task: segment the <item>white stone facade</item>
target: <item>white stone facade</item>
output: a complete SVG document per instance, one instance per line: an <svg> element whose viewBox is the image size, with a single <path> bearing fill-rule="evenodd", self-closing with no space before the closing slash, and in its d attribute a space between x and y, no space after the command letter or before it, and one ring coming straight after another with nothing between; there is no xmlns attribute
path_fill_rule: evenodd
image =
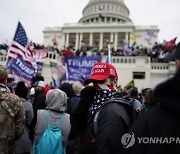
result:
<svg viewBox="0 0 180 154"><path fill-rule="evenodd" d="M134 78L133 75L135 73L142 73L144 74L144 78L140 79L134 79L135 85L139 90L140 90L147 87L153 88L158 84L174 76L175 72L175 62L167 63L151 63L149 57L144 57L136 56L138 57L127 56L129 57L123 56L113 56L112 59L112 63L115 67L117 69L118 77L119 77L118 81L118 85L120 85L123 87ZM52 80L52 75L50 67L50 62L60 62L62 57L58 56L60 55L55 52L56 51L52 52L49 51L48 56L44 62L42 73L44 77L45 81L45 83L49 84ZM4 55L0 56L0 65L6 66L5 65L6 57L7 56ZM108 57L103 55L102 60L103 62Z"/></svg>
<svg viewBox="0 0 180 154"><path fill-rule="evenodd" d="M133 43L130 36L133 35L136 39L136 45L142 45L146 47L151 47L157 40L159 30L157 26L137 26L133 23L129 17L130 12L123 0L90 0L83 10L83 15L81 19L80 19L78 23L74 23L64 24L63 27L46 27L43 32L44 34L44 45L52 45L52 40L55 34L57 36L58 48L61 49L65 47L70 47L76 50L81 48L83 46L92 47L98 49L96 50L106 49L108 44L112 43L115 51L119 48L122 48L124 39L131 44ZM148 35L146 31L152 32L152 35Z"/></svg>

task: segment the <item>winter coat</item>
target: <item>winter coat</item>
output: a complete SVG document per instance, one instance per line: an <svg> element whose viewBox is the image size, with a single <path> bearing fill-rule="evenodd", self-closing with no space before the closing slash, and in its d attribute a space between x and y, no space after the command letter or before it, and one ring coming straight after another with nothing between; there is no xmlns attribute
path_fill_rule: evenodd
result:
<svg viewBox="0 0 180 154"><path fill-rule="evenodd" d="M25 153L30 152L32 148L32 144L30 139L29 138L29 127L31 123L32 119L34 115L33 114L33 108L31 103L23 98L20 98L20 99L22 102L25 109L25 127L23 135L16 141L16 153Z"/></svg>
<svg viewBox="0 0 180 154"><path fill-rule="evenodd" d="M36 145L38 143L46 128L47 128L46 117L46 110L48 110L49 111L50 119L50 123L52 126L58 124L60 115L63 114L64 114L62 122L60 126L64 143L66 144L66 142L67 142L71 127L70 123L69 114L65 113L67 106L67 95L62 91L58 89L55 89L51 91L46 101L47 106L45 110L38 110L37 115L37 121L35 131L34 141Z"/></svg>
<svg viewBox="0 0 180 154"><path fill-rule="evenodd" d="M79 95L75 95L71 98L72 102L77 103L79 103L80 99L81 99Z"/></svg>
<svg viewBox="0 0 180 154"><path fill-rule="evenodd" d="M86 102L84 103L81 100L73 114L71 116L71 122L73 126L72 134L75 134L75 131L81 137L83 138L79 145L79 154L89 154L93 153L106 154L121 154L124 150L121 144L121 137L128 129L128 127L124 122L122 118L120 113L123 107L125 111L127 110L122 106L122 105L115 103L111 103L107 105L104 106L99 115L98 122L98 127L95 139L95 148L89 144L90 139L89 136L90 136L89 132L91 132L92 128L92 122L88 123L87 114L88 113L83 111L87 111L87 108L83 108L80 113L79 108L80 108L79 104L87 104ZM92 115L96 113L104 103L113 97L115 93L113 90L109 90L108 88L96 91L96 93L94 97L94 101L92 98L91 101L93 100L93 103L91 107L91 111ZM129 117L129 116L128 110L127 112L125 112L127 116L125 117ZM84 97L86 98L87 93ZM131 119L129 118L129 122ZM92 117L91 120L89 121L92 121ZM90 102L90 100L87 101ZM79 124L82 123L82 125ZM77 130L79 129L80 131Z"/></svg>
<svg viewBox="0 0 180 154"><path fill-rule="evenodd" d="M136 153L141 154L162 154L166 153L170 154L180 153L180 145L179 147L180 141L180 90L178 90L180 83L180 72L178 72L174 77L158 85L155 89L154 93L159 105L158 105L145 113L135 122L131 130L131 132L133 132L135 136L135 144L128 148L126 152L128 154L132 154ZM151 142L148 142L149 138L152 138ZM142 138L139 137L144 137L144 143ZM141 139L141 142L139 142L140 140Z"/></svg>
<svg viewBox="0 0 180 154"><path fill-rule="evenodd" d="M128 131L129 127L124 121L120 113L123 107L126 112L126 117L131 117L130 116L128 113L128 112L124 106L116 103L111 103L107 105L101 110L101 111L99 115L98 122L98 127L96 135L96 144L96 153L99 154L120 154L124 152L124 148L122 147L121 140L122 135ZM86 148L86 146L83 141L83 145L81 149L81 154L90 154L92 153L89 149L89 153L87 152ZM130 118L128 118L129 122L131 123Z"/></svg>
<svg viewBox="0 0 180 154"><path fill-rule="evenodd" d="M33 142L34 132L35 127L37 120L37 111L41 109L45 109L46 105L45 103L46 97L45 93L43 92L45 91L40 91L42 92L36 92L35 95L33 103L33 108L34 116L31 123L30 128L30 138Z"/></svg>

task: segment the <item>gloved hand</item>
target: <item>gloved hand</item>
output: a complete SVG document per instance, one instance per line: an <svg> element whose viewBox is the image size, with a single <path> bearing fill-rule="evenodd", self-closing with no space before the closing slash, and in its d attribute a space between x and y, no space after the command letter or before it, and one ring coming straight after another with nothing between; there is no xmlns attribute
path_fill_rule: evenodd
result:
<svg viewBox="0 0 180 154"><path fill-rule="evenodd" d="M86 129L89 117L89 108L93 102L94 96L96 92L94 88L95 87L86 87L82 90L81 91L80 95L81 99L79 103L78 103L70 116L71 126L71 136L73 139L73 136L81 134L83 134L83 133Z"/></svg>
<svg viewBox="0 0 180 154"><path fill-rule="evenodd" d="M93 101L96 91L95 91L94 87L90 86L88 87L84 87L86 88L82 89L80 95L81 99L79 103L79 105L80 109L87 110L88 110Z"/></svg>
<svg viewBox="0 0 180 154"><path fill-rule="evenodd" d="M90 86L89 87L85 87L85 88L81 90L80 96L82 101L85 102L89 103L92 102L92 101L94 98L96 92L94 88L95 87Z"/></svg>

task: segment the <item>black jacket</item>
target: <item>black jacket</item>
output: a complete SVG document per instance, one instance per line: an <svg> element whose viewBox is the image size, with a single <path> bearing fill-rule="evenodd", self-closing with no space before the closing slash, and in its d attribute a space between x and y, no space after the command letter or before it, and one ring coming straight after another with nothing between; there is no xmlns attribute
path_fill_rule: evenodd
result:
<svg viewBox="0 0 180 154"><path fill-rule="evenodd" d="M33 105L33 108L34 116L31 123L30 128L30 135L29 135L31 140L33 141L34 137L34 130L36 125L37 119L37 111L41 109L45 109L46 105L45 103L46 97L45 93L42 91L40 93L36 94L32 105Z"/></svg>
<svg viewBox="0 0 180 154"><path fill-rule="evenodd" d="M130 113L129 108L127 108L121 104L115 103L110 103L104 106L99 114L98 122L98 126L96 136L96 138L93 132L94 128L92 128L93 126L92 118L89 119L88 112L89 114L88 110L91 104L94 97L94 94L92 95L93 91L93 89L90 89L86 88L82 91L84 91L84 96L82 93L81 97L81 101L76 105L74 112L70 115L71 125L72 126L71 131L72 138L77 137L79 137L77 146L75 146L76 152L79 154L97 154L95 153L102 154L120 154L124 152L124 150L121 143L121 137L124 133L128 131L129 127L125 122L122 117L120 112L123 110L130 124L132 120L133 119L130 119L131 115L129 115ZM88 97L87 92L93 96Z"/></svg>
<svg viewBox="0 0 180 154"><path fill-rule="evenodd" d="M89 141L91 133L94 129L92 124L89 124L86 131L84 135L84 139L82 143L80 154L106 154L120 154L124 152L124 148L122 147L121 140L122 135L128 131L132 121L131 118L129 109L122 105L123 104L114 103L110 103L106 105L105 105L99 114L97 132L95 136L95 144L89 144ZM121 111L123 110L126 115L127 119L130 122L127 124L122 117Z"/></svg>
<svg viewBox="0 0 180 154"><path fill-rule="evenodd" d="M122 108L124 108L126 115L129 119L129 121L131 121L129 113L127 109L123 105L116 103L111 103L107 105L101 110L98 121L98 126L96 140L97 146L96 146L98 154L119 154L123 153L124 149L122 146L121 142L121 138L123 134L127 132L129 130L129 126L126 124L121 115Z"/></svg>
<svg viewBox="0 0 180 154"><path fill-rule="evenodd" d="M159 104L155 108L148 111L137 120L134 124L131 130L135 135L135 143L132 147L128 148L126 153L132 154L136 153L141 154L161 154L168 153L175 154L175 153L179 154L180 152L180 92L179 88L180 84L180 72L179 72L171 79L163 83L158 85L155 89L155 97L156 97ZM139 143L139 140L138 137L142 137L145 138L143 143ZM152 139L150 143L149 144L150 138ZM152 142L153 139L156 143Z"/></svg>

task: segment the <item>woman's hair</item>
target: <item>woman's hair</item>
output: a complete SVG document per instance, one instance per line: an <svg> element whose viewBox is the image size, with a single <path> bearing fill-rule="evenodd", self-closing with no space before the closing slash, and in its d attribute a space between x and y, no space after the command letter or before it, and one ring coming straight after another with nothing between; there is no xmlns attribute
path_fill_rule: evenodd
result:
<svg viewBox="0 0 180 154"><path fill-rule="evenodd" d="M75 81L75 83L74 81L72 85L74 93L76 94L80 94L80 92L84 87L81 82L77 81Z"/></svg>
<svg viewBox="0 0 180 154"><path fill-rule="evenodd" d="M157 101L154 95L154 91L151 89L150 89L146 91L145 95L146 103L152 105L158 104L157 103Z"/></svg>

